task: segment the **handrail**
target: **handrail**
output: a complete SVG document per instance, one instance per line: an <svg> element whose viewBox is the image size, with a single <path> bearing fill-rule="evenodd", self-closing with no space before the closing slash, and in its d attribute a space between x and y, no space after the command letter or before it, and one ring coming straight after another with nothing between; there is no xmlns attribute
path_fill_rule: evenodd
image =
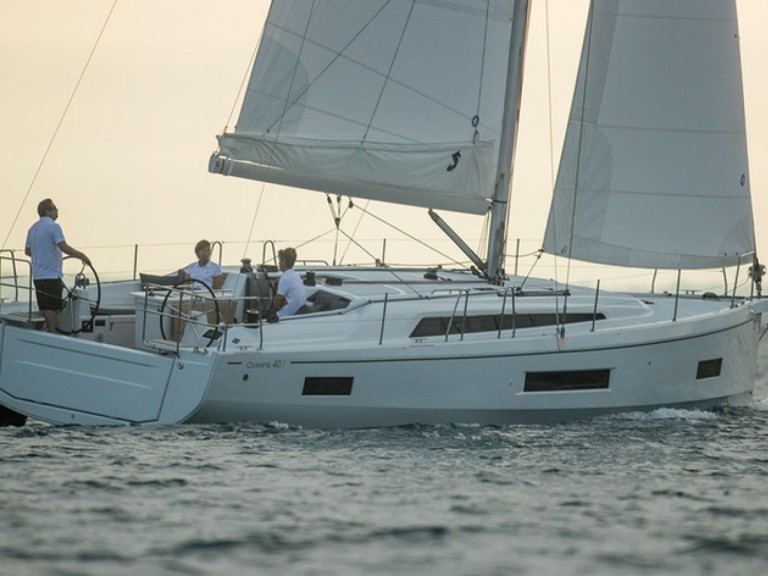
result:
<svg viewBox="0 0 768 576"><path fill-rule="evenodd" d="M516 300L517 290L512 288L511 287L512 293L512 310L513 318L512 337L514 338L516 335L516 326L517 322L516 317Z"/></svg>
<svg viewBox="0 0 768 576"><path fill-rule="evenodd" d="M14 301L18 301L19 297L18 274L16 263L17 260L13 249L0 249L0 254L6 252L10 254L10 259L12 270L13 285L15 292ZM6 260L9 258L0 256L0 260ZM6 278L0 273L0 280ZM4 283L1 285L5 285Z"/></svg>
<svg viewBox="0 0 768 576"><path fill-rule="evenodd" d="M511 294L512 310L512 338L515 338L516 334L516 301L515 299L517 291L517 287L510 286L504 289L501 311L499 317L497 338L500 339L504 328L504 323L506 307L507 293Z"/></svg>
<svg viewBox="0 0 768 576"><path fill-rule="evenodd" d="M727 272L725 268L722 268L723 282L723 290L724 288L723 294L727 294L728 292L728 281Z"/></svg>
<svg viewBox="0 0 768 576"><path fill-rule="evenodd" d="M222 264L223 254L223 245L222 241L220 241L216 240L216 241L211 242L211 248L212 252L217 246L219 249L219 253L218 264L220 265Z"/></svg>
<svg viewBox="0 0 768 576"><path fill-rule="evenodd" d="M501 310L499 316L497 339L500 339L503 329L504 320L504 316L506 305L507 293L512 289L508 287L504 290L503 294L502 305ZM513 326L514 324L514 315L513 317ZM514 293L513 298L514 300Z"/></svg>
<svg viewBox="0 0 768 576"><path fill-rule="evenodd" d="M590 331L593 332L595 331L596 320L597 318L598 303L600 291L600 281L598 278L596 286L594 305L593 309L593 313L592 326Z"/></svg>
<svg viewBox="0 0 768 576"><path fill-rule="evenodd" d="M379 345L382 345L383 341L384 329L385 325L389 293L387 292L384 296L381 326L379 340Z"/></svg>
<svg viewBox="0 0 768 576"><path fill-rule="evenodd" d="M180 320L180 315L175 313L157 310L153 309L148 297L171 291L171 287L153 284L147 284L147 289L144 296L142 342L149 347L155 347L147 337L147 316L151 315L156 317ZM263 321L251 322L246 322L231 324L225 320L213 325L205 321L190 317L184 320L185 324L203 327L207 330L212 329L220 330L222 334L221 344L222 351L226 351L227 336L229 328L234 325L245 327L259 327L259 350L263 349ZM213 298L209 294L199 292L192 289L175 287L173 291L179 292L179 298L173 300L173 305L178 305L180 310L185 303L184 298L185 294L192 302L198 301L203 302L213 302ZM219 302L225 302L236 305L239 301L245 303L253 300L254 296L241 296L227 295L223 297L217 297ZM183 333L172 340L175 344L177 355L182 343ZM214 346L214 341L207 345L197 347L205 349ZM202 337L195 332L197 339Z"/></svg>
<svg viewBox="0 0 768 576"><path fill-rule="evenodd" d="M733 308L735 307L736 293L738 287L738 283L741 265L741 261L736 269L736 275L734 280L734 284L732 294L730 307Z"/></svg>
<svg viewBox="0 0 768 576"><path fill-rule="evenodd" d="M463 341L466 328L466 321L469 295L470 289L452 289L460 292L457 296L453 311L446 328L445 341L449 341L448 340L453 323L456 316L456 310L463 295L464 297L464 306L462 320L462 324L460 330L460 340Z"/></svg>
<svg viewBox="0 0 768 576"><path fill-rule="evenodd" d="M135 280L137 279L138 269L138 255L139 245L137 242L134 246L133 269L132 279Z"/></svg>
<svg viewBox="0 0 768 576"><path fill-rule="evenodd" d="M32 319L32 310L33 300L32 295L34 291L31 268L31 261L26 259L17 258L13 249L4 249L0 251L0 287L6 287L13 288L14 292L14 298L13 302L20 302L19 297L19 293L21 289L25 289L29 295L27 308L28 310L28 317ZM28 280L26 287L22 287L19 281L19 273L17 263L23 263L29 269L25 276ZM11 264L12 274L10 277L14 281L11 283L4 282L5 278L2 274L2 262L9 261ZM2 256L2 252L8 252L12 255L10 257Z"/></svg>
<svg viewBox="0 0 768 576"><path fill-rule="evenodd" d="M675 296L673 316L672 321L675 322L677 321L678 303L679 303L680 287L682 270L678 268L677 273L677 278Z"/></svg>
<svg viewBox="0 0 768 576"><path fill-rule="evenodd" d="M267 245L271 246L272 250L272 255L273 265L277 266L278 264L277 254L275 244L273 240L265 240L262 246L262 265L266 265L266 257Z"/></svg>
<svg viewBox="0 0 768 576"><path fill-rule="evenodd" d="M458 292L460 296L465 292L475 291L479 295L483 295L496 294L497 292L492 292L488 290L482 291L477 291L472 288L465 288L451 287L449 288L438 288L431 291L429 295L431 297L445 295L443 296L448 296L452 295Z"/></svg>
<svg viewBox="0 0 768 576"><path fill-rule="evenodd" d="M330 266L327 261L328 260L320 259L300 259L302 260L297 260L297 265L300 261L302 266L306 266L312 264L317 264L325 266L330 267Z"/></svg>

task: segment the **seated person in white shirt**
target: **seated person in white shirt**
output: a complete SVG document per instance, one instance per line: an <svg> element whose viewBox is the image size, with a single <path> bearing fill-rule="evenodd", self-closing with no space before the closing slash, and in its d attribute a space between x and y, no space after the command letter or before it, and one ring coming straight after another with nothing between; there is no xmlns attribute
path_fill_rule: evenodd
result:
<svg viewBox="0 0 768 576"><path fill-rule="evenodd" d="M277 288L277 293L273 301L273 307L277 312L277 316L281 318L293 315L306 303L306 294L303 282L297 273L293 269L296 259L296 249L288 247L278 252L279 267L282 273Z"/></svg>
<svg viewBox="0 0 768 576"><path fill-rule="evenodd" d="M195 254L199 257L197 261L190 264L183 269L189 279L204 282L207 286L215 290L221 288L224 279L221 267L217 264L210 261L211 251L211 243L207 240L203 239L198 242L195 247Z"/></svg>

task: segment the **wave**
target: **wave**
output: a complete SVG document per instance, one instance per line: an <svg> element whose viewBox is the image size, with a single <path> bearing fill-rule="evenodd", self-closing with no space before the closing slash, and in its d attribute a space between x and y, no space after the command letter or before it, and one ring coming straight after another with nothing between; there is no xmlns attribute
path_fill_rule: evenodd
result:
<svg viewBox="0 0 768 576"><path fill-rule="evenodd" d="M647 421L664 420L716 420L719 416L714 412L705 410L670 408L660 408L649 412L637 411L613 414L600 417L600 419L615 420ZM768 411L768 404L766 407Z"/></svg>

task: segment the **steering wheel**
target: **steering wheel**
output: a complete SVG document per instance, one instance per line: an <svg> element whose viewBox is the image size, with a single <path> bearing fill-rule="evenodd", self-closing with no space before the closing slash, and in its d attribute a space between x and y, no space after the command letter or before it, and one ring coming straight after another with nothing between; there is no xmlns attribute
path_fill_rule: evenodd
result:
<svg viewBox="0 0 768 576"><path fill-rule="evenodd" d="M165 296L159 312L160 322L160 331L163 339L167 339L164 327L165 309L172 294L178 293L178 308L173 308L169 316L174 320L180 322L192 322L193 327L197 321L190 313L202 311L191 308L185 312L182 305L183 296L185 293L189 294L194 284L199 284L209 293L216 315L215 325L217 326L221 321L221 315L219 303L213 290L207 283L199 280L184 279L175 283ZM210 346L219 335L218 331L215 327L205 347ZM193 295L189 299L190 303L201 299ZM178 337L180 340L181 336L179 333ZM207 296L203 301L208 300Z"/></svg>
<svg viewBox="0 0 768 576"><path fill-rule="evenodd" d="M91 263L86 263L75 257L67 256L62 259L62 267L64 274L63 280L66 293L63 298L71 306L75 299L89 306L90 316L87 321L81 321L79 327L68 330L57 327L57 332L68 335L77 334L84 331L92 331L94 323L94 318L98 314L101 298L101 284L98 274ZM67 264L77 262L79 266ZM77 289L85 289L89 290L81 290L78 294ZM95 286L95 290L90 289Z"/></svg>

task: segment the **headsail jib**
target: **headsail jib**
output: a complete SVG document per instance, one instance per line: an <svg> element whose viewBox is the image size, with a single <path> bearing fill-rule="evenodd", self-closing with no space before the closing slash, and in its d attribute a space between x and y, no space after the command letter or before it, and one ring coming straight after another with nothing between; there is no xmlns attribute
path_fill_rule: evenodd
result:
<svg viewBox="0 0 768 576"><path fill-rule="evenodd" d="M653 268L714 268L733 265L752 254L755 246L749 179L736 6L734 0L682 0L675 2L647 2L640 0L594 0L591 4L575 92L545 238L545 250L556 255L604 264Z"/></svg>

